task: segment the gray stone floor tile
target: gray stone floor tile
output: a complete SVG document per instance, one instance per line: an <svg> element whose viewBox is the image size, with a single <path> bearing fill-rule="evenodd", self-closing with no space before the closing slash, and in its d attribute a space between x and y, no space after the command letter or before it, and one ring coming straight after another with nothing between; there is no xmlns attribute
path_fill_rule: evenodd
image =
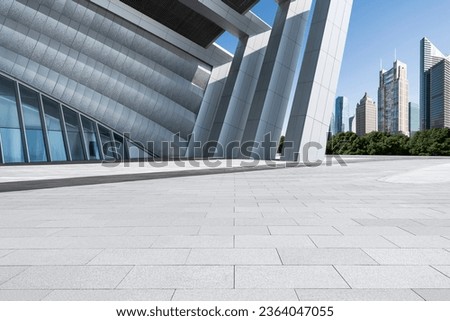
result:
<svg viewBox="0 0 450 321"><path fill-rule="evenodd" d="M180 218L173 220L171 223L172 226L234 226L234 219L232 218L203 218L199 219L187 218Z"/></svg>
<svg viewBox="0 0 450 321"><path fill-rule="evenodd" d="M236 235L235 238L235 247L238 248L316 248L316 247L309 237L305 236L289 235Z"/></svg>
<svg viewBox="0 0 450 321"><path fill-rule="evenodd" d="M127 227L116 227L112 228L106 227L102 227L100 228L66 228L62 229L58 232L54 233L52 236L120 236L124 235L133 228Z"/></svg>
<svg viewBox="0 0 450 321"><path fill-rule="evenodd" d="M136 227L127 233L127 235L141 236L144 235L197 235L200 228L197 226L168 226L166 227Z"/></svg>
<svg viewBox="0 0 450 321"><path fill-rule="evenodd" d="M450 265L450 253L441 249L365 249L365 252L371 256L375 261L382 265Z"/></svg>
<svg viewBox="0 0 450 321"><path fill-rule="evenodd" d="M0 290L0 301L39 301L44 299L51 291L49 290Z"/></svg>
<svg viewBox="0 0 450 321"><path fill-rule="evenodd" d="M238 218L259 219L263 218L263 214L259 212L235 212L232 210L224 212L220 211L209 211L207 215L206 214L206 218L210 219L219 218L233 218L231 219Z"/></svg>
<svg viewBox="0 0 450 321"><path fill-rule="evenodd" d="M443 266L439 265L439 266L437 265L433 265L434 269L435 268L450 278L450 265L448 264Z"/></svg>
<svg viewBox="0 0 450 321"><path fill-rule="evenodd" d="M400 236L405 235L407 236L412 234L397 227L385 226L340 226L335 228L344 235L360 235L364 236L369 235L391 235Z"/></svg>
<svg viewBox="0 0 450 321"><path fill-rule="evenodd" d="M323 289L297 289L296 291L299 299L302 301L422 301L423 299L413 291L408 289Z"/></svg>
<svg viewBox="0 0 450 321"><path fill-rule="evenodd" d="M323 219L341 219L339 218L348 219L370 219L375 217L371 214L366 213L362 212L349 213L345 212L339 213L324 213L320 211L318 211L318 216ZM354 202L350 200L349 200L348 202Z"/></svg>
<svg viewBox="0 0 450 321"><path fill-rule="evenodd" d="M233 288L233 266L138 266L133 269L118 286L119 289L208 289L212 289Z"/></svg>
<svg viewBox="0 0 450 321"><path fill-rule="evenodd" d="M0 238L0 248L3 249L53 249L64 248L68 246L70 242L63 238L51 237L22 237L18 238Z"/></svg>
<svg viewBox="0 0 450 321"><path fill-rule="evenodd" d="M377 263L370 257L360 249L285 249L278 249L278 252L284 265L376 265Z"/></svg>
<svg viewBox="0 0 450 321"><path fill-rule="evenodd" d="M297 218L295 219L298 225L303 226L356 226L360 226L360 224L355 221L356 220L345 218L328 219L316 218Z"/></svg>
<svg viewBox="0 0 450 321"><path fill-rule="evenodd" d="M59 231L63 230L59 228L0 228L0 238L4 238L27 237L44 237L48 236L53 235Z"/></svg>
<svg viewBox="0 0 450 321"><path fill-rule="evenodd" d="M0 286L0 289L114 289L133 267L124 267L80 266L33 266L16 276Z"/></svg>
<svg viewBox="0 0 450 321"><path fill-rule="evenodd" d="M174 290L117 290L55 290L48 294L43 300L46 301L170 301L174 293ZM1 297L1 290L0 295Z"/></svg>
<svg viewBox="0 0 450 321"><path fill-rule="evenodd" d="M421 224L421 226L425 225L426 226L448 227L450 227L450 219L418 219L417 222Z"/></svg>
<svg viewBox="0 0 450 321"><path fill-rule="evenodd" d="M450 288L448 289L414 289L414 291L424 299L427 301L450 301Z"/></svg>
<svg viewBox="0 0 450 321"><path fill-rule="evenodd" d="M22 267L18 266L14 267L12 266L4 267L0 266L0 284L1 284L7 281L21 273L27 269L26 267Z"/></svg>
<svg viewBox="0 0 450 321"><path fill-rule="evenodd" d="M270 233L273 235L342 235L336 229L330 226L269 226Z"/></svg>
<svg viewBox="0 0 450 321"><path fill-rule="evenodd" d="M0 258L3 257L12 252L12 250L0 250Z"/></svg>
<svg viewBox="0 0 450 321"><path fill-rule="evenodd" d="M93 250L83 249L54 249L50 250L17 250L1 258L0 259L0 265L52 265L85 265L100 253L102 251L97 249Z"/></svg>
<svg viewBox="0 0 450 321"><path fill-rule="evenodd" d="M440 236L416 236L410 235L412 236L386 236L385 238L394 243L398 246L402 248L445 248L450 247L450 240Z"/></svg>
<svg viewBox="0 0 450 321"><path fill-rule="evenodd" d="M267 288L276 289L315 288L348 288L347 284L332 266L244 266L236 266L235 277L235 287L238 289L262 289Z"/></svg>
<svg viewBox="0 0 450 321"><path fill-rule="evenodd" d="M293 219L289 218L275 218L253 219L237 219L239 218L235 219L235 225L238 226L297 226L297 222Z"/></svg>
<svg viewBox="0 0 450 321"><path fill-rule="evenodd" d="M421 288L450 288L450 279L429 266L337 266L336 268L352 288L375 288L373 289L384 288L404 289Z"/></svg>
<svg viewBox="0 0 450 321"><path fill-rule="evenodd" d="M429 226L417 227L413 226L415 227L405 227L403 228L411 233L411 234L416 235L450 235L450 226Z"/></svg>
<svg viewBox="0 0 450 321"><path fill-rule="evenodd" d="M419 220L405 219L377 219L373 218L375 219L354 219L354 221L362 225L363 226L424 226L417 221Z"/></svg>
<svg viewBox="0 0 450 321"><path fill-rule="evenodd" d="M159 236L90 236L86 237L68 237L63 239L67 242L67 248L84 249L82 248L91 249L102 249L141 248L149 248L156 240Z"/></svg>
<svg viewBox="0 0 450 321"><path fill-rule="evenodd" d="M189 249L108 249L103 251L90 262L89 265L173 265L180 265L185 263L189 253Z"/></svg>
<svg viewBox="0 0 450 321"><path fill-rule="evenodd" d="M298 301L295 291L291 289L219 289L215 289L213 290L176 290L172 300L177 301Z"/></svg>
<svg viewBox="0 0 450 321"><path fill-rule="evenodd" d="M25 219L20 219L17 217L13 217L15 218L7 219L5 216L4 218L0 223L0 228L31 228L40 226L41 225L43 221L39 220Z"/></svg>
<svg viewBox="0 0 450 321"><path fill-rule="evenodd" d="M369 236L311 236L312 241L320 248L395 248L398 247L384 238L385 237L371 235Z"/></svg>
<svg viewBox="0 0 450 321"><path fill-rule="evenodd" d="M201 235L269 235L269 229L265 226L231 226L233 227L225 226L202 226L199 233Z"/></svg>
<svg viewBox="0 0 450 321"><path fill-rule="evenodd" d="M192 249L189 255L187 262L188 265L277 265L277 264L281 265L281 262L277 252L275 249Z"/></svg>
<svg viewBox="0 0 450 321"><path fill-rule="evenodd" d="M202 235L200 236L159 236L157 240L153 243L152 248L233 248L233 235L225 236L216 236Z"/></svg>

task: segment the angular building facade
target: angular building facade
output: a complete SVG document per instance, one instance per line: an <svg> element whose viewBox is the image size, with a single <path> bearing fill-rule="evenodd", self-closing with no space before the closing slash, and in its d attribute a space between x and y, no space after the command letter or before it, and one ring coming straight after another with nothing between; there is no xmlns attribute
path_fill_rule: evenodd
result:
<svg viewBox="0 0 450 321"><path fill-rule="evenodd" d="M409 136L409 85L407 75L407 65L397 60L394 63L393 68L388 71L384 70L380 70L380 79L378 93L378 131L396 134L397 133L402 133Z"/></svg>
<svg viewBox="0 0 450 321"><path fill-rule="evenodd" d="M421 104L420 108L421 124L421 129L441 128L445 127L450 128L450 56L446 56L441 52L425 37L421 42Z"/></svg>
<svg viewBox="0 0 450 321"><path fill-rule="evenodd" d="M297 92L307 93L308 99L295 100L289 133L295 149L287 159L297 160L301 144L316 139L324 145L341 63L353 0L313 0L278 1L278 11L272 29L249 10L259 0L167 0L163 1L149 0L1 0L0 6L0 163L83 161L150 157L204 157L214 155L224 157L239 157L243 154L225 146L251 141L250 155L266 159L274 158L276 148L262 144L268 134L276 142L280 136L292 88L298 80ZM226 30L240 40L234 56L216 45L215 41ZM302 62L300 79L294 79L295 71ZM312 113L307 119L300 115Z"/></svg>

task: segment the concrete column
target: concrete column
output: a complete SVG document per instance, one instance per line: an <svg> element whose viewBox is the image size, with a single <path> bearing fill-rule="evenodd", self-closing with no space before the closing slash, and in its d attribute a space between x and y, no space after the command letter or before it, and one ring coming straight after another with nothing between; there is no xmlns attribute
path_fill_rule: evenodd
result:
<svg viewBox="0 0 450 321"><path fill-rule="evenodd" d="M300 73L299 79L294 98L293 105L288 125L285 142L293 142L293 148L285 149L284 158L288 161L296 161L309 163L323 160L325 155L327 135L336 94L337 87L351 13L353 0L321 0L316 2L310 30Z"/></svg>
<svg viewBox="0 0 450 321"><path fill-rule="evenodd" d="M231 66L231 62L214 68L211 74L211 77L200 108L186 154L185 157L202 157L203 155L202 147L208 142L213 125L214 119L218 109L221 96L224 89L228 74Z"/></svg>
<svg viewBox="0 0 450 321"><path fill-rule="evenodd" d="M240 40L236 54L232 64L230 73L225 86L224 92L221 99L209 140L216 141L225 148L231 142L241 140L256 87L270 34L270 30L263 33ZM218 149L216 156L223 156L221 149Z"/></svg>
<svg viewBox="0 0 450 321"><path fill-rule="evenodd" d="M254 141L261 144L265 139L266 135L270 135L272 141L277 142L280 137L292 87L296 69L299 62L303 40L311 6L313 0L296 0L292 1L279 1L279 6L272 31L267 48L261 72L243 136L242 142ZM262 159L274 159L276 154L276 145L271 148L270 146L254 148L253 156ZM226 155L229 157L238 155Z"/></svg>

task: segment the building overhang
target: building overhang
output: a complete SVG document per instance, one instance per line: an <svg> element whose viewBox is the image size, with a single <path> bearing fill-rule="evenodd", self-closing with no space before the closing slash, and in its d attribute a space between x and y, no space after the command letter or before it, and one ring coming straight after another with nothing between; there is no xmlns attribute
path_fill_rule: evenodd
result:
<svg viewBox="0 0 450 321"><path fill-rule="evenodd" d="M158 0L119 0L121 2L179 34L204 48L208 48L225 30L238 37L246 36L255 34L270 30L270 27L255 15L249 11L260 0L166 0L162 1Z"/></svg>

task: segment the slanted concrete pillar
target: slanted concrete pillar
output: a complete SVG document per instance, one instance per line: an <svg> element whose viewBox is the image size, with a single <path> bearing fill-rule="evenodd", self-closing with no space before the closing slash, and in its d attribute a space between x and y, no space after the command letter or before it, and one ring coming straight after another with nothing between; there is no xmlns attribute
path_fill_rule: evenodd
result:
<svg viewBox="0 0 450 321"><path fill-rule="evenodd" d="M205 93L189 143L187 151L185 156L191 158L196 157L203 157L203 147L207 144L213 125L215 116L216 116L221 96L224 89L231 64L231 62L214 68L211 74L207 89Z"/></svg>
<svg viewBox="0 0 450 321"><path fill-rule="evenodd" d="M241 140L260 73L263 60L270 34L270 30L262 33L252 36L240 40L231 68L230 74L227 80L215 119L209 141L217 141L225 150L230 142ZM222 147L217 150L216 156L223 156Z"/></svg>
<svg viewBox="0 0 450 321"><path fill-rule="evenodd" d="M323 160L325 155L327 135L336 94L337 87L351 13L353 0L320 0L316 3L296 91L287 130L285 141L293 143L293 148L285 149L284 159L288 161L297 161L307 163Z"/></svg>
<svg viewBox="0 0 450 321"><path fill-rule="evenodd" d="M261 72L249 114L243 137L242 142L254 141L260 145L270 135L272 141L277 142L280 137L293 84L296 69L299 63L300 54L311 7L312 0L279 1L279 6L272 31L267 48ZM274 159L276 154L276 145L271 148L269 144L264 147L255 145L253 156L260 159ZM227 157L237 156L236 154Z"/></svg>

